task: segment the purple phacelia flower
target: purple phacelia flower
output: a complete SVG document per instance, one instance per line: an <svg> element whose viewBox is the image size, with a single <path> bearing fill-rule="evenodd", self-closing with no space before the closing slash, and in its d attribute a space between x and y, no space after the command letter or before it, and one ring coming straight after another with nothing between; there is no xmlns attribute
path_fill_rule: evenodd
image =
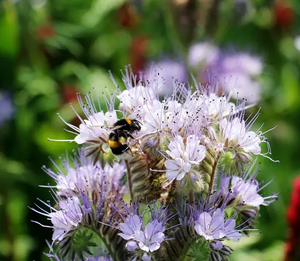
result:
<svg viewBox="0 0 300 261"><path fill-rule="evenodd" d="M187 75L186 70L182 62L181 62L174 60L168 59L164 59L157 62L151 66L150 67L144 74L149 75L159 73L163 80L158 92L159 97L160 96L167 97L172 94L174 90L174 86L173 82L176 81L182 82L186 82L187 78Z"/></svg>
<svg viewBox="0 0 300 261"><path fill-rule="evenodd" d="M260 207L261 205L266 206L277 200L279 194L273 194L270 196L264 197L259 194L260 191L273 181L272 180L268 183L260 187L260 183L256 180L256 176L258 173L258 167L250 177L248 172L243 173L241 176L230 176L225 174L221 175L220 180L220 188L218 193L219 197L223 197L228 194L229 191L231 191L230 198L227 202L232 202L232 200L235 200L235 204L240 205L246 205L252 207Z"/></svg>
<svg viewBox="0 0 300 261"><path fill-rule="evenodd" d="M64 236L70 231L74 228L81 224L83 215L83 209L78 197L74 196L75 197L70 197L65 200L61 199L58 203L58 209L54 208L48 203L46 203L40 200L40 202L44 204L50 211L45 210L37 205L36 206L39 210L32 208L31 209L36 212L40 214L48 217L52 224L52 226L41 225L47 227L53 228L53 233L52 238L53 242L63 240ZM33 222L37 223L42 225L34 220Z"/></svg>
<svg viewBox="0 0 300 261"><path fill-rule="evenodd" d="M237 241L242 237L242 234L235 228L236 226L235 220L231 218L224 220L224 211L219 208L214 211L210 213L206 212L202 212L198 217L195 222L194 230L201 236L202 236L207 240L221 239L225 238Z"/></svg>
<svg viewBox="0 0 300 261"><path fill-rule="evenodd" d="M129 241L126 244L126 249L131 252L135 252L138 256L142 253L149 253L157 251L160 247L161 244L167 237L165 233L165 224L168 218L167 212L167 208L159 207L155 206L155 204L147 206L145 210L139 215L137 214L140 207L137 203L130 206L124 205L124 209L127 216L126 218L119 212L124 222L118 224L121 233L117 234L124 239ZM147 259L149 256L151 261L151 254L142 255L145 257L141 260L149 260ZM143 221L148 214L150 219L145 224Z"/></svg>
<svg viewBox="0 0 300 261"><path fill-rule="evenodd" d="M134 235L136 231L140 231L141 229L142 223L141 218L137 215L132 215L134 216L130 216L125 219L124 223L120 223L119 225L122 233L117 234L126 240L127 240L135 238L135 236Z"/></svg>
<svg viewBox="0 0 300 261"><path fill-rule="evenodd" d="M116 162L111 166L107 163L103 168L98 161L95 165L90 157L86 158L84 155L82 148L78 153L75 153L71 165L68 158L63 160L62 160L65 171L58 168L57 173L43 166L43 170L57 182L56 187L60 196L67 196L75 194L78 195L83 194L92 200L94 195L101 193L105 197L109 197L112 193L116 196L121 196L127 192L126 187L122 184L121 179L125 172L125 168L124 165Z"/></svg>

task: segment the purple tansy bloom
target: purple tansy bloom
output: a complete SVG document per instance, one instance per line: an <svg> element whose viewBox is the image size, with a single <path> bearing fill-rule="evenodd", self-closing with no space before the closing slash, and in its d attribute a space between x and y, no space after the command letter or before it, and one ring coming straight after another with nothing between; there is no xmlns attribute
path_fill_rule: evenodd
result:
<svg viewBox="0 0 300 261"><path fill-rule="evenodd" d="M245 52L240 52L228 53L228 52L219 50L216 46L207 42L204 42L193 45L190 49L188 59L190 66L196 68L201 65L201 69L205 68L213 76L217 76L225 82L220 82L224 91L230 94L235 98L244 98L249 100L249 102L254 103L260 100L260 92L261 86L257 79L262 72L263 66L261 59L255 56ZM202 80L207 78L205 73L201 72L200 76Z"/></svg>
<svg viewBox="0 0 300 261"><path fill-rule="evenodd" d="M256 79L262 72L263 66L262 62L258 57L250 55L251 54L240 52L242 53L237 53L228 55L224 55L221 61L222 66L221 77L231 77L231 78L224 87L227 92L232 92L232 93L236 99L236 95L238 92L238 97L242 97L248 99L252 103L257 102L260 98L260 83Z"/></svg>

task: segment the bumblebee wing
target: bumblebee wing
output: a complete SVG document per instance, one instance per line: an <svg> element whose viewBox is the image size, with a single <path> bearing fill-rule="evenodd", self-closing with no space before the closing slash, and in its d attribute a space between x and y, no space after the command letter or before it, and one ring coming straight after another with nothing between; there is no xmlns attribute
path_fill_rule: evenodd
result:
<svg viewBox="0 0 300 261"><path fill-rule="evenodd" d="M112 131L114 131L121 128L125 126L126 125L119 125L115 126L109 126L109 129Z"/></svg>

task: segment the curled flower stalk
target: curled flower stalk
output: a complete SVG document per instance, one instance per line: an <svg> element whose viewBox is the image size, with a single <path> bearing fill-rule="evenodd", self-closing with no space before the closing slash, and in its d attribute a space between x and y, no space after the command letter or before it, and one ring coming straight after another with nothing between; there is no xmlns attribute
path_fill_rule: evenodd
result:
<svg viewBox="0 0 300 261"><path fill-rule="evenodd" d="M32 209L48 219L49 224L33 221L53 230L52 242L47 256L55 260L204 260L228 260L232 249L225 245L228 240L239 241L242 237L257 234L254 222L261 206L267 206L277 199L277 194L262 196L259 192L270 183L263 185L257 181L258 169L253 158L259 156L269 157L270 146L261 129L253 131L252 126L259 114L246 118L246 110L249 106L245 100L232 103L229 96L224 95L217 82L200 85L195 81L193 86L174 80L172 86L168 86L172 94L161 98L161 88L166 88L166 84L160 72L154 69L149 73L136 77L128 66L123 73L124 91L112 77L116 90L105 99L106 108L96 95L77 95L83 113L73 110L81 122L79 126L72 125L59 116L67 125L74 136L69 141L76 143L82 147L70 157L61 158L61 165L54 162L55 170L43 167L44 171L55 181L54 185L44 186L50 188L55 203L41 201ZM262 152L261 143L268 143L268 152Z"/></svg>

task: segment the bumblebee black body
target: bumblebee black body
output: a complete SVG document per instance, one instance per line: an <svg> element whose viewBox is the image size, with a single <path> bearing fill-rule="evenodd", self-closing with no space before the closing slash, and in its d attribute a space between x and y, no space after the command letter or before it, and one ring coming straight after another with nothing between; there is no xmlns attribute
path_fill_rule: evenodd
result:
<svg viewBox="0 0 300 261"><path fill-rule="evenodd" d="M128 150L128 148L127 144L123 144L122 142L123 140L126 141L127 139L125 137L121 136L114 132L113 132L109 135L109 139L108 143L111 150L113 154L117 155L121 155L122 154L126 151Z"/></svg>
<svg viewBox="0 0 300 261"><path fill-rule="evenodd" d="M140 131L141 129L141 124L138 120L132 119L132 120L128 118L123 118L125 119L118 120L114 125L114 127L117 127L117 130L126 131L133 133L135 131Z"/></svg>
<svg viewBox="0 0 300 261"><path fill-rule="evenodd" d="M123 118L125 119L118 120L114 125L114 127L112 131L109 136L109 140L108 143L111 150L113 154L117 155L121 155L129 149L128 145L126 144L129 137L133 139L134 139L133 135L131 134L135 131L140 131L141 129L141 123L137 120L132 120L128 118Z"/></svg>

